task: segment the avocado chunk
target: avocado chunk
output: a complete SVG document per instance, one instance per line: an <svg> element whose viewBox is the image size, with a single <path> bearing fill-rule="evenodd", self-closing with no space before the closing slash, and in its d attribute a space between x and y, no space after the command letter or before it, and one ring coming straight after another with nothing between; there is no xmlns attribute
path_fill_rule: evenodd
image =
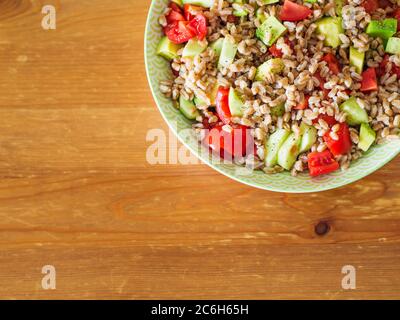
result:
<svg viewBox="0 0 400 320"><path fill-rule="evenodd" d="M291 133L285 141L279 150L278 155L278 164L282 167L287 170L291 170L294 164L295 163L300 152L301 137L296 137L295 133Z"/></svg>
<svg viewBox="0 0 400 320"><path fill-rule="evenodd" d="M347 115L346 121L349 125L354 126L358 125L362 123L368 123L368 115L366 111L362 108L359 105L355 97L352 97L346 101L340 106L340 110L346 113Z"/></svg>
<svg viewBox="0 0 400 320"><path fill-rule="evenodd" d="M382 20L384 21L373 20L370 22L366 30L367 34L373 37L379 37L383 39L388 39L394 35L397 31L397 19L391 18L387 19Z"/></svg>
<svg viewBox="0 0 400 320"><path fill-rule="evenodd" d="M364 64L365 56L365 52L361 52L356 49L357 48L351 47L350 48L350 52L349 57L350 65L355 67L355 71L360 74L362 73Z"/></svg>
<svg viewBox="0 0 400 320"><path fill-rule="evenodd" d="M270 110L270 114L273 116L280 117L284 115L285 113L285 103L283 103L281 104L271 108Z"/></svg>
<svg viewBox="0 0 400 320"><path fill-rule="evenodd" d="M185 46L183 50L182 55L183 58L194 57L200 54L206 50L207 46L207 41L201 41L197 38L191 38Z"/></svg>
<svg viewBox="0 0 400 320"><path fill-rule="evenodd" d="M340 41L339 35L344 33L344 30L342 26L342 19L335 17L326 17L320 19L316 22L317 28L317 33L325 37L324 42L325 46L330 46L333 48L337 48L341 43L341 39Z"/></svg>
<svg viewBox="0 0 400 320"><path fill-rule="evenodd" d="M255 78L256 81L261 81L265 79L266 79L267 75L271 73L273 74L277 74L283 71L285 66L283 60L280 58L275 58L267 61L260 65L257 69L256 75Z"/></svg>
<svg viewBox="0 0 400 320"><path fill-rule="evenodd" d="M388 53L395 54L400 54L400 38L394 37L392 37L388 40L385 51Z"/></svg>
<svg viewBox="0 0 400 320"><path fill-rule="evenodd" d="M237 51L237 44L233 41L232 41L231 37L225 37L223 41L221 53L219 60L219 63L218 68L220 69L229 67L233 62L235 58Z"/></svg>
<svg viewBox="0 0 400 320"><path fill-rule="evenodd" d="M239 93L238 93L236 89L232 88L230 88L229 97L229 105L230 111L232 116L237 117L242 117L243 115L243 111L245 108L245 104L244 106L243 100Z"/></svg>
<svg viewBox="0 0 400 320"><path fill-rule="evenodd" d="M278 129L271 135L266 143L265 150L265 155L266 153L265 160L266 166L270 167L274 167L278 162L278 153L283 144L291 133L287 130L283 129Z"/></svg>
<svg viewBox="0 0 400 320"><path fill-rule="evenodd" d="M210 8L214 5L214 1L216 0L182 0L183 5L184 4L188 4L200 6L206 8Z"/></svg>
<svg viewBox="0 0 400 320"><path fill-rule="evenodd" d="M286 28L276 17L272 16L271 16L265 20L262 24L262 25L257 28L256 33L257 38L259 38L265 45L270 46L274 44L278 39L281 36L285 33L286 29Z"/></svg>
<svg viewBox="0 0 400 320"><path fill-rule="evenodd" d="M211 43L210 46L214 51L216 56L219 57L221 55L222 49L224 38L221 38Z"/></svg>
<svg viewBox="0 0 400 320"><path fill-rule="evenodd" d="M300 127L300 133L302 137L301 141L300 150L300 154L309 151L313 145L314 145L317 140L318 136L317 130L315 127L308 125L307 124L303 122Z"/></svg>
<svg viewBox="0 0 400 320"><path fill-rule="evenodd" d="M165 36L160 41L157 48L157 55L159 55L170 61L178 57L178 56L177 52L184 46L175 44L172 42Z"/></svg>
<svg viewBox="0 0 400 320"><path fill-rule="evenodd" d="M360 132L359 141L358 147L365 152L367 152L371 146L372 146L375 141L376 137L376 132L366 123L362 123L360 128Z"/></svg>
<svg viewBox="0 0 400 320"><path fill-rule="evenodd" d="M199 112L193 102L185 99L183 96L180 96L179 103L179 109L184 116L188 119L190 120L194 120L199 116L200 116Z"/></svg>

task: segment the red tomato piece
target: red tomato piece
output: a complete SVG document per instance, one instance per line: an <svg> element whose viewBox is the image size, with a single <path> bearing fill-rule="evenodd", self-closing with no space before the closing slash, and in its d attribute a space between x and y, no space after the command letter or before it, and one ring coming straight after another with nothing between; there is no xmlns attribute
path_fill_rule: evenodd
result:
<svg viewBox="0 0 400 320"><path fill-rule="evenodd" d="M231 114L229 106L229 93L230 89L228 88L220 87L218 90L216 98L216 109L218 116L223 123L228 125L231 121Z"/></svg>
<svg viewBox="0 0 400 320"><path fill-rule="evenodd" d="M378 77L382 77L386 72L386 66L389 62L389 56L390 55L386 54L385 55L377 70L377 75ZM392 63L392 68L390 74L396 74L398 79L400 79L400 67L399 67Z"/></svg>
<svg viewBox="0 0 400 320"><path fill-rule="evenodd" d="M374 91L378 90L378 84L377 79L376 72L375 68L368 68L367 70L362 73L362 77L361 86L360 90L363 92L370 91Z"/></svg>
<svg viewBox="0 0 400 320"><path fill-rule="evenodd" d="M171 1L169 5L169 8L173 9L172 10L182 14L183 12L182 13L182 8L176 3Z"/></svg>
<svg viewBox="0 0 400 320"><path fill-rule="evenodd" d="M188 22L182 21L174 21L174 22L168 25L164 29L164 31L169 40L176 44L180 44L184 43L188 41L195 36L195 35L192 30L193 29L188 28Z"/></svg>
<svg viewBox="0 0 400 320"><path fill-rule="evenodd" d="M324 60L327 64L331 72L336 75L340 73L341 69L340 65L336 57L331 53L327 53L322 59L323 62Z"/></svg>
<svg viewBox="0 0 400 320"><path fill-rule="evenodd" d="M335 133L338 135L338 140L334 140L330 135L331 131L329 131L325 134L324 139L325 142L331 152L334 156L337 156L346 154L350 151L352 146L352 142L350 136L350 131L348 125L344 123L341 123L340 126L339 131Z"/></svg>
<svg viewBox="0 0 400 320"><path fill-rule="evenodd" d="M365 11L370 14L376 11L379 7L379 5L378 0L365 0L361 5L363 8L364 6Z"/></svg>
<svg viewBox="0 0 400 320"><path fill-rule="evenodd" d="M313 152L308 155L308 164L310 176L315 177L333 172L339 169L340 167L339 163L335 160L330 152L327 150L323 152Z"/></svg>
<svg viewBox="0 0 400 320"><path fill-rule="evenodd" d="M305 95L304 98L305 99L294 108L296 110L304 110L304 109L308 108L309 104L310 95L309 97L309 95Z"/></svg>
<svg viewBox="0 0 400 320"><path fill-rule="evenodd" d="M319 119L321 119L325 121L328 125L330 127L331 127L337 123L335 117L327 115L328 114L320 114L317 119L313 120L313 122L314 124L318 122Z"/></svg>
<svg viewBox="0 0 400 320"><path fill-rule="evenodd" d="M176 21L185 21L185 19L182 14L174 10L171 10L167 16L166 15L167 23L170 24Z"/></svg>
<svg viewBox="0 0 400 320"><path fill-rule="evenodd" d="M212 128L208 133L203 141L208 146L215 152L216 152L223 158L227 160L233 160L232 158L240 157L252 154L254 153L254 139L251 134L249 128L239 125L235 125L230 133L224 130L223 131L223 126L219 125Z"/></svg>
<svg viewBox="0 0 400 320"><path fill-rule="evenodd" d="M385 9L390 6L392 6L392 3L388 0L378 0L379 9L380 8L381 8Z"/></svg>
<svg viewBox="0 0 400 320"><path fill-rule="evenodd" d="M312 14L312 10L305 6L292 2L288 0L285 0L285 1L280 13L280 19L284 21L300 21L305 19L311 15Z"/></svg>
<svg viewBox="0 0 400 320"><path fill-rule="evenodd" d="M276 44L272 45L269 49L269 51L273 57L277 58L281 58L283 55L282 51L281 50L277 48Z"/></svg>
<svg viewBox="0 0 400 320"><path fill-rule="evenodd" d="M187 21L191 21L196 15L203 12L203 8L199 6L189 5L191 4L185 4L184 7L184 15Z"/></svg>
<svg viewBox="0 0 400 320"><path fill-rule="evenodd" d="M197 14L189 23L189 27L194 31L197 37L201 40L203 40L206 36L208 31L207 28L207 20L203 14Z"/></svg>

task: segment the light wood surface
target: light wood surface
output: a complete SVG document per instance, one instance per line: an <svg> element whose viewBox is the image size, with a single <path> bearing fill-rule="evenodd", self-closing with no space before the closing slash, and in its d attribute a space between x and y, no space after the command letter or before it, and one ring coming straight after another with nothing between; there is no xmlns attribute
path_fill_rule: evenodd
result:
<svg viewBox="0 0 400 320"><path fill-rule="evenodd" d="M150 0L64 0L56 1L0 0L0 297L9 299L22 298L57 298L202 299L225 298L248 299L285 298L400 298L400 205L399 158L364 180L335 191L306 195L277 194L254 189L230 180L204 165L150 165L146 162L147 132L153 128L167 129L153 101L147 84L143 59L143 33ZM57 29L46 31L41 28L41 9L44 4L54 4L57 9ZM41 267L54 264L57 272L57 290L42 290ZM342 290L342 267L349 264L357 268L357 290ZM329 223L330 232L322 237L315 234L315 225L322 221Z"/></svg>

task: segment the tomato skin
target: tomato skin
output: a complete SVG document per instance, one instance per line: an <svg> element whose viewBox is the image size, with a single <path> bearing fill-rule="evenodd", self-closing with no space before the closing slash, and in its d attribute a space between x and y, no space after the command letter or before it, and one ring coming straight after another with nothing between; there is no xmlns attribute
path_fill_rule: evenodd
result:
<svg viewBox="0 0 400 320"><path fill-rule="evenodd" d="M331 53L327 53L322 59L323 62L324 60L327 64L331 72L336 75L340 73L341 69L340 65L336 57Z"/></svg>
<svg viewBox="0 0 400 320"><path fill-rule="evenodd" d="M195 36L195 35L189 27L188 29L188 22L182 21L174 21L174 22L168 25L164 28L164 32L170 41L171 41L176 44L180 44L184 43L188 41Z"/></svg>
<svg viewBox="0 0 400 320"><path fill-rule="evenodd" d="M309 106L309 101L310 97L309 95L305 95L304 98L305 99L294 108L296 110L304 110L308 108Z"/></svg>
<svg viewBox="0 0 400 320"><path fill-rule="evenodd" d="M208 32L207 27L207 20L203 14L198 14L190 21L188 26L193 30L194 30L195 34L198 38L199 40L203 40L206 36Z"/></svg>
<svg viewBox="0 0 400 320"><path fill-rule="evenodd" d="M280 13L280 20L286 21L290 21L294 22L303 20L310 16L312 14L312 10L305 6L297 4L288 0L285 0L285 1Z"/></svg>
<svg viewBox="0 0 400 320"><path fill-rule="evenodd" d="M229 124L231 121L231 117L232 117L229 106L229 93L230 89L228 88L220 87L218 90L216 98L216 109L218 116L220 119L224 124Z"/></svg>
<svg viewBox="0 0 400 320"><path fill-rule="evenodd" d="M379 7L379 5L378 0L365 0L361 5L363 8L364 6L365 11L370 14L376 11Z"/></svg>
<svg viewBox="0 0 400 320"><path fill-rule="evenodd" d="M327 132L323 137L326 144L333 155L336 156L347 154L351 149L352 147L352 142L350 136L350 131L348 125L344 123L341 123L340 126L339 131L335 133L337 134L339 139L337 140L332 139L330 135L331 130Z"/></svg>
<svg viewBox="0 0 400 320"><path fill-rule="evenodd" d="M187 21L191 21L198 13L202 13L203 9L202 7L192 5L188 4L185 4L184 7L184 14L185 18Z"/></svg>
<svg viewBox="0 0 400 320"><path fill-rule="evenodd" d="M223 158L227 160L234 160L231 158L235 158L253 154L255 149L254 144L254 139L251 134L249 128L241 125L234 125L232 132L226 132L221 125L217 125L210 130L203 141L210 149L219 154Z"/></svg>
<svg viewBox="0 0 400 320"><path fill-rule="evenodd" d="M378 90L378 86L376 72L375 68L369 68L362 73L362 78L360 91L365 92L370 91L374 91Z"/></svg>
<svg viewBox="0 0 400 320"><path fill-rule="evenodd" d="M269 49L270 54L274 57L276 58L280 58L284 55L283 54L281 50L277 48L276 44L273 44Z"/></svg>
<svg viewBox="0 0 400 320"><path fill-rule="evenodd" d="M185 21L185 19L182 14L174 10L171 10L167 16L166 15L167 23L170 24L176 21Z"/></svg>
<svg viewBox="0 0 400 320"><path fill-rule="evenodd" d="M334 159L331 153L327 149L323 152L313 152L308 155L308 164L310 176L315 177L333 172L339 169L340 167L339 163Z"/></svg>
<svg viewBox="0 0 400 320"><path fill-rule="evenodd" d="M385 55L377 70L377 75L378 77L382 77L386 72L386 66L389 62L389 56L390 55L386 54ZM392 64L392 68L390 72L392 74L396 74L398 79L400 79L400 67L396 66L393 62Z"/></svg>
<svg viewBox="0 0 400 320"><path fill-rule="evenodd" d="M177 4L176 3L171 1L169 5L169 8L173 9L172 10L182 14L183 12L182 13L182 8Z"/></svg>

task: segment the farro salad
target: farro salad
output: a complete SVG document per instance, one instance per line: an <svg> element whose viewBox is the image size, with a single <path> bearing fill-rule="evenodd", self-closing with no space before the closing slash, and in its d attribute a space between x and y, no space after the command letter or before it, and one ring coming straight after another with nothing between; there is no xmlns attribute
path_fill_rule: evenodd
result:
<svg viewBox="0 0 400 320"><path fill-rule="evenodd" d="M215 0L173 0L159 18L164 34L156 52L170 61L174 79L160 82L160 91L172 100L184 116L193 121L193 126L201 142L224 157L231 156L234 162L270 174L288 170L294 175L307 171L313 177L347 169L351 162L359 158L376 143L380 144L389 139L399 139L400 128L400 0Z"/></svg>

